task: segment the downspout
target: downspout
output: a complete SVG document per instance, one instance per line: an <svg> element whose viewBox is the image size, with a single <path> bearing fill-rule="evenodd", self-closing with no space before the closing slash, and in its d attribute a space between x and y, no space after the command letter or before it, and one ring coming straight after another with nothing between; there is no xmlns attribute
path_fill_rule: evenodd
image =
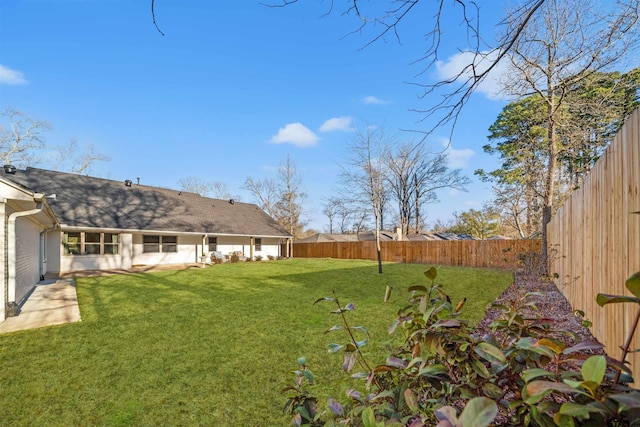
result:
<svg viewBox="0 0 640 427"><path fill-rule="evenodd" d="M8 279L5 283L5 300L6 314L14 313L14 310L10 309L9 305L12 301L15 305L16 264L16 222L17 218L36 214L42 212L44 205L44 194L40 193L36 193L33 198L37 203L36 208L28 211L15 212L9 215L8 222L7 254L8 262Z"/></svg>

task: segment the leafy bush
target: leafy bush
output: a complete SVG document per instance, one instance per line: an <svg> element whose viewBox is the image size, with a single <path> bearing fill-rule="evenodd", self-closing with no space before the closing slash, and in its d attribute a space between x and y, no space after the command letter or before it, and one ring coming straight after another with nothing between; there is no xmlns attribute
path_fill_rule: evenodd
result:
<svg viewBox="0 0 640 427"><path fill-rule="evenodd" d="M260 262L258 261L262 261L263 257L260 255L256 255L255 257L255 261Z"/></svg>
<svg viewBox="0 0 640 427"><path fill-rule="evenodd" d="M347 391L345 402L330 398L322 411L310 389L314 384L304 358L298 359L299 369L295 371L297 384L284 390L288 395L285 413L292 417L294 425L319 426L396 426L481 427L493 424L534 426L615 425L640 425L640 392L625 384L631 380L628 368L622 363L605 356L587 354L602 348L598 343L582 343L570 346L554 337L571 332L554 330L551 324L538 316L525 316L524 309L532 305L528 294L510 306L492 304L503 314L491 324L492 333L481 336L460 315L465 299L454 305L441 286L434 283L438 272L432 267L424 273L431 286L411 286L409 304L399 310L388 332L401 331L405 338L403 346L391 350L384 364L372 368L363 352L369 338L366 327L350 325L348 314L356 309L352 302L343 306L336 295L319 299L316 303L330 302L337 307L331 313L339 316L339 322L324 333L342 333L342 341L328 344L329 353L343 353L342 370L365 382L358 387ZM600 297L608 302L637 302L615 296ZM635 285L627 287L635 294L640 294L640 284ZM618 381L622 372L624 382Z"/></svg>

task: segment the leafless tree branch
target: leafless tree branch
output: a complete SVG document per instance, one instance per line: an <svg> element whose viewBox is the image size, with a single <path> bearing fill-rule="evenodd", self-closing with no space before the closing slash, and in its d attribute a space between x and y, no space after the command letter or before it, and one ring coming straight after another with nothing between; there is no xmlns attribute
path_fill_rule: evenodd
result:
<svg viewBox="0 0 640 427"><path fill-rule="evenodd" d="M160 29L156 21L155 14L155 0L151 0L151 10L153 23L158 32L163 36L165 35Z"/></svg>

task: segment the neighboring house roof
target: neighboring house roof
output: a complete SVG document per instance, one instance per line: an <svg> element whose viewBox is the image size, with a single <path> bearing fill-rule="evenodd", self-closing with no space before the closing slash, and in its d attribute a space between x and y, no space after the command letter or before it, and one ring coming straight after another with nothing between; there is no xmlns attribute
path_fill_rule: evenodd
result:
<svg viewBox="0 0 640 427"><path fill-rule="evenodd" d="M468 234L464 234L462 233L458 234L450 232L445 232L441 233L435 233L434 232L435 236L442 238L444 240L480 240Z"/></svg>
<svg viewBox="0 0 640 427"><path fill-rule="evenodd" d="M122 182L75 174L32 168L17 171L13 174L8 174L0 167L0 177L17 183L23 186L51 196L55 194L55 199L49 197L49 203L62 226L79 228L86 227L107 229L142 230L191 233L289 237L288 233L275 221L256 205L202 197L194 193L135 184L127 186Z"/></svg>
<svg viewBox="0 0 640 427"><path fill-rule="evenodd" d="M431 233L413 233L415 234L410 234L406 236L403 236L403 240L416 241L436 241L443 240L443 238L438 236L438 235Z"/></svg>
<svg viewBox="0 0 640 427"><path fill-rule="evenodd" d="M356 234L338 234L318 233L303 239L295 241L295 243L337 242L375 241L375 232L370 231ZM446 239L440 235L435 233L416 233L407 235L402 238L403 241L430 241L449 240L454 239L459 240L461 239L454 234L449 234L450 239ZM389 231L380 231L380 241L392 241L397 240L397 235Z"/></svg>
<svg viewBox="0 0 640 427"><path fill-rule="evenodd" d="M375 232L371 231L366 232L349 234L340 234L318 233L303 239L297 240L294 243L310 243L333 242L348 242L371 241L376 241ZM380 241L391 241L394 239L388 235L389 232L380 231Z"/></svg>

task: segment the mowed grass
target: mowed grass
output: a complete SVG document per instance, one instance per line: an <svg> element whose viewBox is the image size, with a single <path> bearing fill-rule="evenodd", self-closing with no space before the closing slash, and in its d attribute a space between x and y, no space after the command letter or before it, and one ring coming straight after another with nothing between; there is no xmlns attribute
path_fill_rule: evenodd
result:
<svg viewBox="0 0 640 427"><path fill-rule="evenodd" d="M280 412L285 400L280 390L293 382L297 358L305 355L319 383L313 388L323 404L330 395L341 399L350 379L340 371L341 355L327 353L327 343L345 341L340 333L322 334L339 320L329 303L313 305L314 301L335 291L343 304L353 301L357 310L348 314L353 325L363 325L371 332L371 340L363 349L373 363L383 362L385 344L401 342L401 334L387 335L396 311L406 303L408 286L428 283L423 274L426 265L384 264L384 274L379 276L374 262L322 259L295 259L272 262L225 264L202 269L86 278L76 280L82 322L0 335L0 425L25 426L154 426L158 425L255 426L290 425ZM469 297L463 314L474 323L481 319L486 306L512 282L512 274L506 271L441 267L437 278L454 301ZM396 289L389 303L382 302L387 283Z"/></svg>

